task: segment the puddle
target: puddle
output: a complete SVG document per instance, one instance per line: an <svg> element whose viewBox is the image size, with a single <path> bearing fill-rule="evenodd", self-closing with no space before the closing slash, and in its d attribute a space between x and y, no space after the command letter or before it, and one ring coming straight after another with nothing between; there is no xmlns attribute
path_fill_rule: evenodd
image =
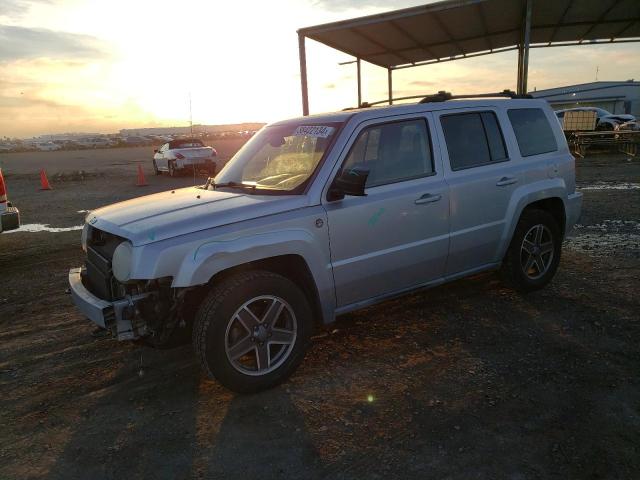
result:
<svg viewBox="0 0 640 480"><path fill-rule="evenodd" d="M634 256L635 257L640 255L640 225L637 221L617 220L603 220L600 224L584 225L576 224L574 228L574 236L571 236L565 240L565 246L570 249L595 256L611 255L618 254Z"/></svg>
<svg viewBox="0 0 640 480"><path fill-rule="evenodd" d="M575 224L574 229L578 232L585 232L591 231L591 232L614 233L633 233L640 232L640 223L632 220L603 220L602 223L587 225Z"/></svg>
<svg viewBox="0 0 640 480"><path fill-rule="evenodd" d="M13 233L25 232L27 233L44 232L48 232L57 233L62 232L82 230L83 226L61 227L51 227L45 224L23 224L19 229L3 232L3 235Z"/></svg>
<svg viewBox="0 0 640 480"><path fill-rule="evenodd" d="M577 185L577 190L636 190L640 189L640 183L636 183L624 182L618 183L596 182L596 183L584 185Z"/></svg>
<svg viewBox="0 0 640 480"><path fill-rule="evenodd" d="M616 254L621 255L640 256L640 235L636 234L614 233L584 233L574 237L566 238L564 245L566 248L599 257L607 255L612 255Z"/></svg>

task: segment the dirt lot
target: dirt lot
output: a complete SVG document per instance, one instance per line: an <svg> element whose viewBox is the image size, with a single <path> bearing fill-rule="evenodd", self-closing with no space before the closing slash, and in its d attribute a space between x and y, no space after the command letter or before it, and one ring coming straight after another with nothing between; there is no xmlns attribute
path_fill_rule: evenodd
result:
<svg viewBox="0 0 640 480"><path fill-rule="evenodd" d="M188 346L162 352L91 336L92 326L75 310L65 292L68 268L82 264L78 231L2 234L0 247L0 478L332 478L591 479L640 477L640 274L640 162L617 155L599 155L578 161L578 180L586 198L580 225L566 243L560 270L549 288L523 297L503 287L495 274L477 276L348 315L316 339L303 365L289 382L274 390L250 396L236 396L203 376ZM69 159L59 152L1 156L12 200L22 209L23 223L67 227L80 226L85 210L122 199L193 183L193 178L153 177L147 150L76 152L83 159ZM135 162L143 159L150 187L135 187ZM46 167L55 190L38 192L37 170Z"/></svg>

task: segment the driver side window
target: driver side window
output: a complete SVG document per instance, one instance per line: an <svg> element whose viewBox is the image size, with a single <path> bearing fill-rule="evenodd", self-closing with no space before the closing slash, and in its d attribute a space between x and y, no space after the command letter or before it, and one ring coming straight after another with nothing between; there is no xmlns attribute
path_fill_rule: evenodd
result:
<svg viewBox="0 0 640 480"><path fill-rule="evenodd" d="M371 126L362 130L353 144L342 169L364 168L369 171L366 187L378 186L431 175L434 171L429 136L425 119L402 121Z"/></svg>

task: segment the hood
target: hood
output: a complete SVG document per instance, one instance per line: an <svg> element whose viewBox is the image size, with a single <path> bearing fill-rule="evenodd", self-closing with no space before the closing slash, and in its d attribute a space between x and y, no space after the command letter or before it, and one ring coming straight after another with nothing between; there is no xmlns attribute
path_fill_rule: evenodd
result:
<svg viewBox="0 0 640 480"><path fill-rule="evenodd" d="M143 245L194 232L300 208L306 205L307 198L302 195L251 195L240 192L212 191L196 187L190 187L146 196L111 205L92 211L85 220L94 227L128 239L136 246Z"/></svg>
<svg viewBox="0 0 640 480"><path fill-rule="evenodd" d="M620 122L634 121L635 119L636 118L632 115L626 114L612 114L604 116L603 115L602 119L608 119Z"/></svg>

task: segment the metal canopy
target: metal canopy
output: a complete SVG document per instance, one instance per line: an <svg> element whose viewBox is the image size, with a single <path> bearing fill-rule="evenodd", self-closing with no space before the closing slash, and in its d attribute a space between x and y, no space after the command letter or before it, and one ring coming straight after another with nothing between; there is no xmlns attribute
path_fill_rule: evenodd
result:
<svg viewBox="0 0 640 480"><path fill-rule="evenodd" d="M526 93L526 83L529 48L619 42L640 41L640 0L446 0L440 2L364 17L299 29L303 96L306 97L306 63L303 39L309 38L373 64L388 69L390 80L392 70L518 49L518 93ZM308 100L303 98L303 104L308 105Z"/></svg>

